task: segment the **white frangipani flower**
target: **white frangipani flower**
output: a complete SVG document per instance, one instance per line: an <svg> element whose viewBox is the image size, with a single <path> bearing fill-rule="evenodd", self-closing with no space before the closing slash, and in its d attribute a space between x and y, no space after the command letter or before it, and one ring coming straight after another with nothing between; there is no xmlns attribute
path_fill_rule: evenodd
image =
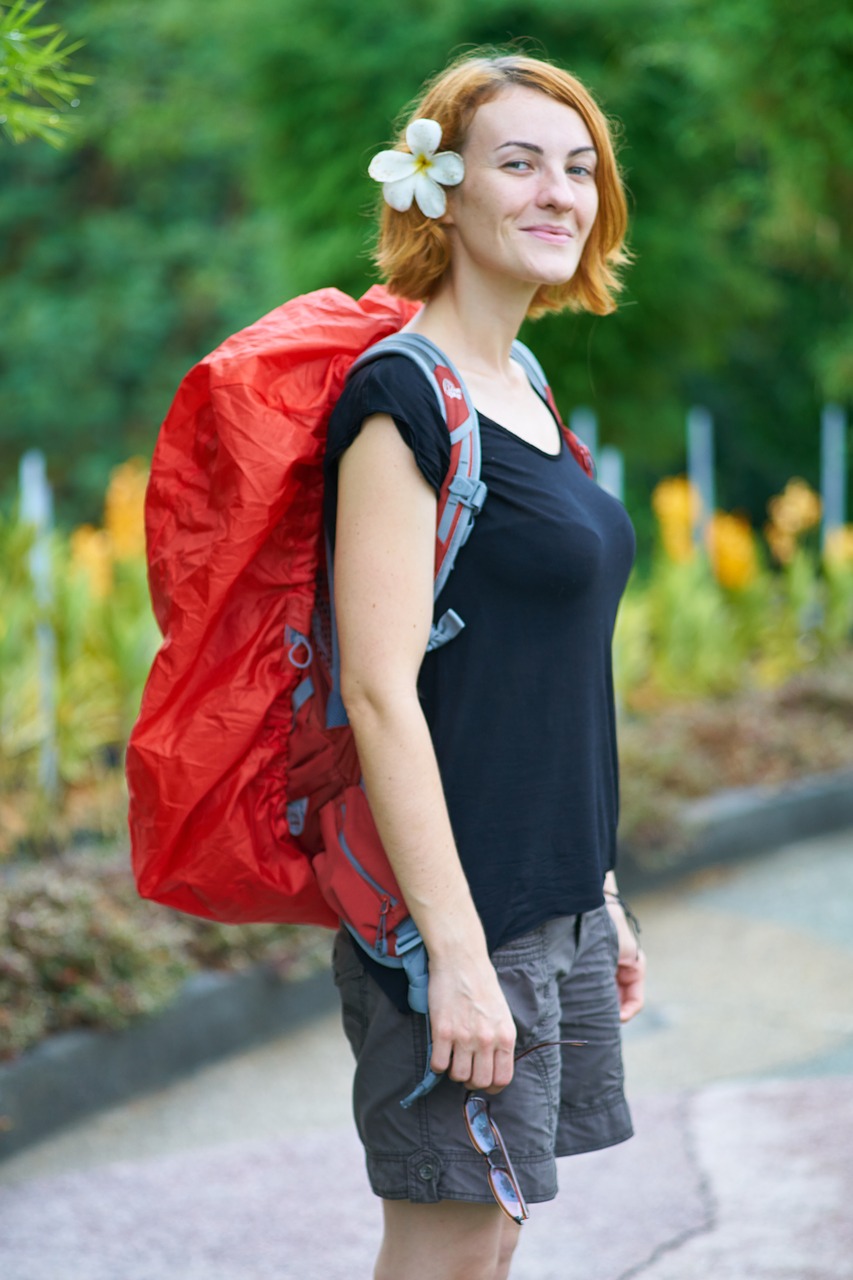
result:
<svg viewBox="0 0 853 1280"><path fill-rule="evenodd" d="M394 150L381 151L371 162L368 171L371 178L382 183L384 200L394 209L401 212L408 210L414 199L422 213L428 217L441 217L446 211L446 195L442 186L456 186L464 178L464 163L461 156L454 152L435 153L441 141L442 127L434 120L421 118L411 122L406 131L406 141L411 153Z"/></svg>

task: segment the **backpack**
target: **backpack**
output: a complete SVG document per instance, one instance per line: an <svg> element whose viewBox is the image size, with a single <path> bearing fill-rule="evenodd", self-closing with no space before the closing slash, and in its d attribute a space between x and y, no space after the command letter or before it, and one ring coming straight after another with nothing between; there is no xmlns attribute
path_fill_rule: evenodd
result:
<svg viewBox="0 0 853 1280"><path fill-rule="evenodd" d="M341 921L374 959L406 969L411 1007L426 1013L426 955L370 816L354 743L341 698L330 562L323 537L323 468L327 422L351 369L391 351L416 361L432 383L450 434L451 462L437 505L435 596L439 593L483 503L477 417L460 376L439 349L420 335L398 333L418 308L376 285L357 301L331 288L294 299L227 340L186 374L158 436L146 498L146 535L152 605L164 639L149 676L127 750L131 860L140 895L186 912L222 922L299 922L337 927ZM429 648L451 641L465 623L451 610L432 626ZM537 389L554 405L540 367L527 349L516 343L515 352ZM579 463L592 474L590 454L564 426L566 438ZM434 1083L429 1071L409 1102Z"/></svg>

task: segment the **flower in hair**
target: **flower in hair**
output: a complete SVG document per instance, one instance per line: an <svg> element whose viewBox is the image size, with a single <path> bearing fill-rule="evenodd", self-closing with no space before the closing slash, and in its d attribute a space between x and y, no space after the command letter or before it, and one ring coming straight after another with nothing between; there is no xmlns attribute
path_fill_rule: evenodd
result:
<svg viewBox="0 0 853 1280"><path fill-rule="evenodd" d="M368 171L371 178L382 183L384 200L394 209L401 212L408 210L414 199L422 213L428 217L441 217L446 211L446 194L442 187L459 185L464 176L464 163L462 157L454 152L435 153L441 141L442 127L434 120L422 118L413 121L406 130L406 142L411 153L395 150L382 151L372 159Z"/></svg>

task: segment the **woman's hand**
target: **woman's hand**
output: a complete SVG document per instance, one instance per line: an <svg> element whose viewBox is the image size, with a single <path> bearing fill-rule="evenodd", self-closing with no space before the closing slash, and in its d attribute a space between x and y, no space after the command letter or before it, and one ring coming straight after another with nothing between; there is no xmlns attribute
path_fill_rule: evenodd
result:
<svg viewBox="0 0 853 1280"><path fill-rule="evenodd" d="M626 1023L643 1009L645 996L646 957L639 944L639 940L627 917L616 887L615 877L611 871L605 881L605 900L608 910L617 930L619 945L616 978L620 1007L620 1021Z"/></svg>
<svg viewBox="0 0 853 1280"><path fill-rule="evenodd" d="M487 956L479 962L448 963L430 958L429 1004L433 1043L431 1066L437 1072L446 1072L452 1079L474 1088L496 1093L510 1083L513 1074L516 1027L493 967Z"/></svg>
<svg viewBox="0 0 853 1280"><path fill-rule="evenodd" d="M620 958L615 972L620 1004L620 1022L627 1022L643 1009L645 998L644 994L646 966L646 958L644 952L634 943L630 955L624 957L620 946Z"/></svg>

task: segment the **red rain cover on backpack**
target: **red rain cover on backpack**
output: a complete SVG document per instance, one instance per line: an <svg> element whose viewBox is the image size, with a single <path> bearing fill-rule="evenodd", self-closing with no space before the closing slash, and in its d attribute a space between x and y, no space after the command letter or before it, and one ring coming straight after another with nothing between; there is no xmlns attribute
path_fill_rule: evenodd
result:
<svg viewBox="0 0 853 1280"><path fill-rule="evenodd" d="M185 376L155 447L146 505L149 580L154 610L164 640L149 677L126 754L133 868L141 895L202 917L231 922L299 922L338 926L338 917L321 896L305 846L290 835L286 810L290 770L302 767L330 778L330 793L359 783L360 773L350 730L345 727L302 742L302 762L287 759L295 690L306 674L286 658L285 632L310 636L317 578L324 561L322 515L323 467L327 421L353 361L364 349L404 326L418 308L376 286L357 301L332 288L294 299L230 338ZM322 759L305 759L315 747Z"/></svg>
<svg viewBox="0 0 853 1280"><path fill-rule="evenodd" d="M376 286L357 302L332 288L295 299L229 339L185 377L157 440L146 501L149 577L154 610L165 639L149 676L127 753L132 861L140 894L184 911L227 922L347 923L363 946L393 964L419 941L369 811L354 743L337 690L323 533L323 462L328 418L354 360L385 337L384 350L403 351L434 379L451 439L450 467L438 501L434 584L436 597L484 499L476 412L459 374L441 351L421 335L394 336L418 309ZM517 342L512 350L536 389L554 406L543 372L528 350ZM431 628L430 649L450 640L465 623L451 609ZM593 473L587 449L563 426L567 442L580 466Z"/></svg>

